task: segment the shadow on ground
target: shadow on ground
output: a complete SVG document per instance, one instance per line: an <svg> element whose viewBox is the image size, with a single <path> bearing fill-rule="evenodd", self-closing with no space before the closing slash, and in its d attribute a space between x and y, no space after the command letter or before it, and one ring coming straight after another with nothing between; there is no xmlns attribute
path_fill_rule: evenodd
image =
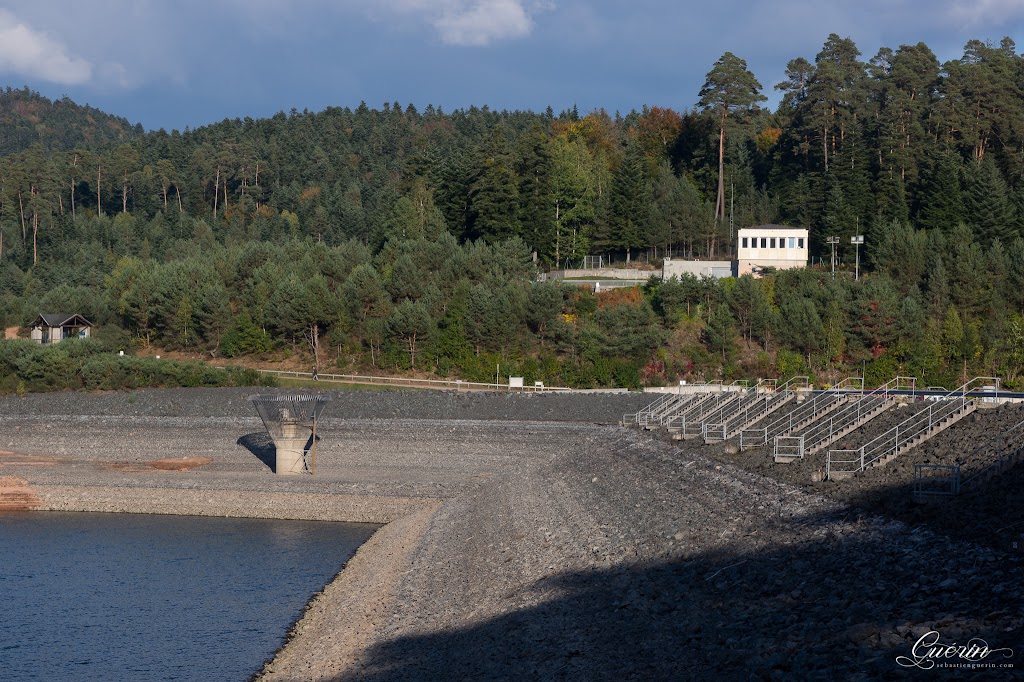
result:
<svg viewBox="0 0 1024 682"><path fill-rule="evenodd" d="M753 538L726 545L716 551L554 575L509 593L509 599L529 603L532 595L548 595L539 603L457 630L385 640L371 648L359 670L339 680L498 679L636 680L771 679L903 679L918 671L900 665L896 657L910 657L913 644L927 632L938 632L943 644L983 638L992 649L1010 647L1014 652L992 654L982 662L1024 668L1024 601L1018 588L1024 574L1019 558L981 547L969 547L923 530L860 520L845 511L794 521L805 526L804 541L782 546ZM469 609L454 595L443 608L464 612ZM932 670L960 676L964 671Z"/></svg>
<svg viewBox="0 0 1024 682"><path fill-rule="evenodd" d="M1024 466L1017 466L1002 478L966 488L957 496L927 496L915 500L913 482L873 487L865 486L836 497L857 508L897 519L911 526L923 525L934 532L954 539L970 542L1024 556ZM842 486L843 482L830 485Z"/></svg>
<svg viewBox="0 0 1024 682"><path fill-rule="evenodd" d="M923 525L942 535L1007 551L1024 553L1024 463L1012 467L1000 476L966 485L959 496L934 495L915 500L912 464L897 470L893 465L869 470L850 479L809 484L806 470L794 475L796 467L786 464L772 465L770 453L762 449L735 455L710 452L712 459L738 466L751 472L801 487L805 492L826 497L851 506L860 512L881 514L912 526Z"/></svg>
<svg viewBox="0 0 1024 682"><path fill-rule="evenodd" d="M237 440L237 444L240 445L248 450L273 472L276 473L276 448L270 436L266 431L247 434L242 436Z"/></svg>

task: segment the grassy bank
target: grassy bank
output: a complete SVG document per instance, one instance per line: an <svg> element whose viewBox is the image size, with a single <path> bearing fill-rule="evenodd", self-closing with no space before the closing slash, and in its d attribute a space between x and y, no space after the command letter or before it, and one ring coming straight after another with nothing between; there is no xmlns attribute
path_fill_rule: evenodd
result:
<svg viewBox="0 0 1024 682"><path fill-rule="evenodd" d="M18 340L0 341L0 394L72 390L110 390L153 387L212 387L277 385L276 380L252 370L238 367L218 368L199 362L165 360L122 355L120 350L103 341L70 339L55 345L41 345L32 341Z"/></svg>

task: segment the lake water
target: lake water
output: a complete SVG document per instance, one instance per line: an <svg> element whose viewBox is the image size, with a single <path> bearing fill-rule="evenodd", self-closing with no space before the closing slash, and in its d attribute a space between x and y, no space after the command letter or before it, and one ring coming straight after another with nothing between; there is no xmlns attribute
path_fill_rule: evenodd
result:
<svg viewBox="0 0 1024 682"><path fill-rule="evenodd" d="M313 594L330 582L353 553L379 526L364 524L145 515L31 512L0 514L0 680L101 680L105 682L157 680L247 680L283 643L289 629Z"/></svg>

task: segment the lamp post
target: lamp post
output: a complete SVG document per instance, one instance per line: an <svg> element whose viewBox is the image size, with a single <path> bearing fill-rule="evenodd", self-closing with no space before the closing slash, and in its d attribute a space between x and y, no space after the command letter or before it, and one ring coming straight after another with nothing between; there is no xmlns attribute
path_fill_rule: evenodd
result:
<svg viewBox="0 0 1024 682"><path fill-rule="evenodd" d="M859 235L851 237L851 244L855 244L856 254L856 260L855 279L859 280L859 246L864 243L864 239L863 235Z"/></svg>
<svg viewBox="0 0 1024 682"><path fill-rule="evenodd" d="M835 249L840 240L837 236L830 236L826 238L826 242L831 245L832 253L832 276L834 280L835 274Z"/></svg>

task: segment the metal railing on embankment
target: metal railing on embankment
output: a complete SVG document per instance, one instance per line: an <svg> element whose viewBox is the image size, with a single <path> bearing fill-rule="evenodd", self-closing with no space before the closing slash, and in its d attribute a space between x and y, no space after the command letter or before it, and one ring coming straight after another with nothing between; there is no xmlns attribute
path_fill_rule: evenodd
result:
<svg viewBox="0 0 1024 682"><path fill-rule="evenodd" d="M838 408L851 397L863 393L863 379L859 377L850 377L808 400L787 414L760 428L744 428L740 434L740 445L741 449L766 445L777 437L784 438L809 426L822 416ZM782 446L786 457L793 457L793 452L802 453L802 440L799 448L794 451L788 446Z"/></svg>
<svg viewBox="0 0 1024 682"><path fill-rule="evenodd" d="M875 465L884 464L932 437L974 410L977 405L977 399L970 396L974 387L991 385L995 381L995 392L998 392L999 379L995 377L976 377L938 400L855 450L829 450L826 462L826 476L830 478L846 477Z"/></svg>
<svg viewBox="0 0 1024 682"><path fill-rule="evenodd" d="M801 436L796 454L783 454L778 450L779 440L776 436L776 447L775 460L798 459L823 449L852 431L860 427L893 405L894 401L889 398L893 391L902 390L906 386L912 391L917 379L912 377L897 377L870 392L864 394L855 402L844 407L830 416L816 422L806 430L799 434L791 434Z"/></svg>
<svg viewBox="0 0 1024 682"><path fill-rule="evenodd" d="M741 448L743 443L742 432L754 424L764 419L790 401L797 397L797 390L801 388L810 389L809 376L794 376L782 385L762 393L763 398L748 406L740 412L735 413L721 424L708 424L704 440L708 440L708 433L721 434L721 438L714 438L718 440L727 440L740 434Z"/></svg>

